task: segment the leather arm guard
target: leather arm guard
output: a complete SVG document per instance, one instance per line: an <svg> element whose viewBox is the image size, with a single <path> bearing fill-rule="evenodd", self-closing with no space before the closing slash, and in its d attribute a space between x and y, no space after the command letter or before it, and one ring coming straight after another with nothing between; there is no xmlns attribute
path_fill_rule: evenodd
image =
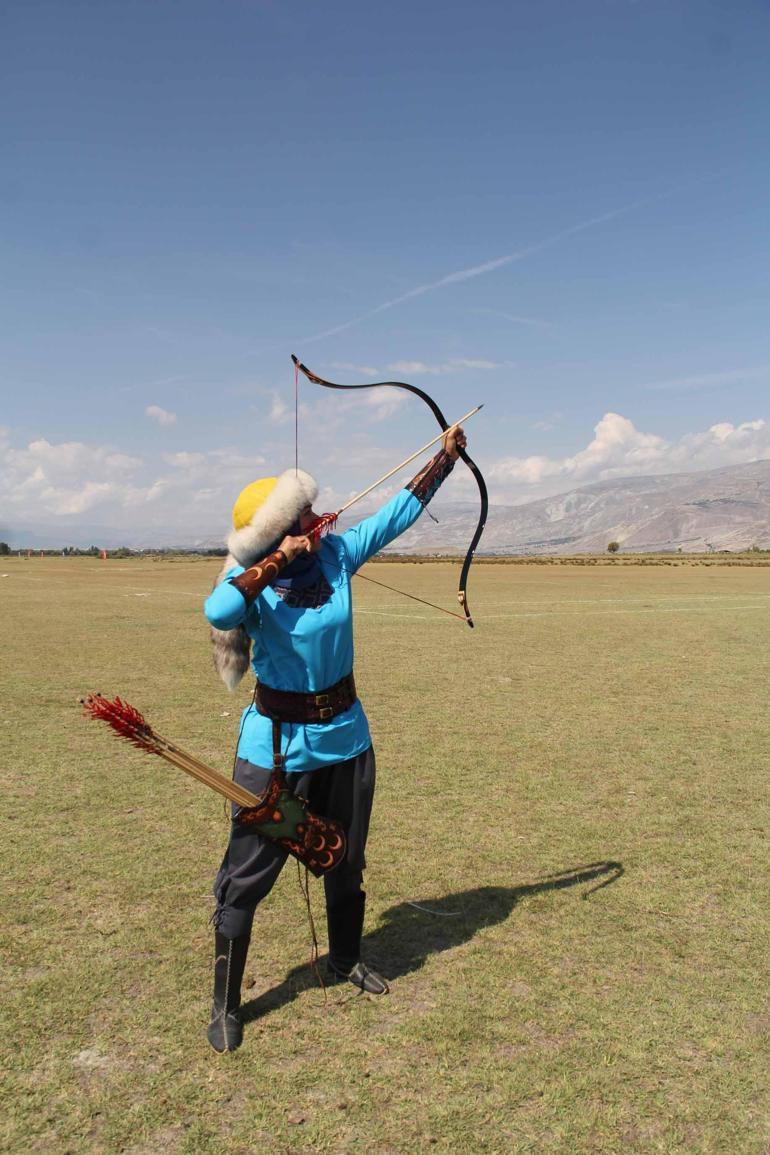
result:
<svg viewBox="0 0 770 1155"><path fill-rule="evenodd" d="M286 555L280 550L276 550L241 574L229 579L230 583L241 593L248 606L252 605L258 596L279 574L287 564Z"/></svg>
<svg viewBox="0 0 770 1155"><path fill-rule="evenodd" d="M442 448L408 484L406 488L414 494L425 508L454 467L454 462L447 452Z"/></svg>

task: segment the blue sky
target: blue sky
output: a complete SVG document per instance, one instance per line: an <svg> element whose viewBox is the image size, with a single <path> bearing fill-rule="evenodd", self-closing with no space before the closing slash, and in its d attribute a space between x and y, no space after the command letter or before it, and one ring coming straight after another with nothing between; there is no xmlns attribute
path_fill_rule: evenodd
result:
<svg viewBox="0 0 770 1155"><path fill-rule="evenodd" d="M396 376L427 387L451 417L486 402L467 431L496 501L526 501L610 476L711 467L770 456L768 145L770 6L763 0L639 0L375 4L241 1L7 3L0 52L0 317L0 527L83 523L222 533L241 485L294 463L292 350L321 374L347 382ZM318 476L330 507L432 435L432 417L415 402L375 392L353 399L302 384L300 462ZM451 496L471 500L473 491L456 470Z"/></svg>

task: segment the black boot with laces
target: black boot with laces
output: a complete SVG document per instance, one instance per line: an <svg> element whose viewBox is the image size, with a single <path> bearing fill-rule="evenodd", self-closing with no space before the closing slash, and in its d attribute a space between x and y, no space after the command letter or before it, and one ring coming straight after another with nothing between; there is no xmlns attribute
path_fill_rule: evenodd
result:
<svg viewBox="0 0 770 1155"><path fill-rule="evenodd" d="M236 1050L242 1042L243 1028L240 1010L241 996L241 986L249 944L249 935L228 939L216 931L215 936L215 970L212 1018L207 1031L208 1040L216 1052L222 1053Z"/></svg>

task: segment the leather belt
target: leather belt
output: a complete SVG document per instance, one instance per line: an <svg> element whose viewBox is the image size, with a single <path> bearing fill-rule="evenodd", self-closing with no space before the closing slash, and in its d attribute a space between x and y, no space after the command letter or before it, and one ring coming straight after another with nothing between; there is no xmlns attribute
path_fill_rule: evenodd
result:
<svg viewBox="0 0 770 1155"><path fill-rule="evenodd" d="M352 672L333 686L319 692L306 694L277 690L260 682L257 686L255 700L258 711L262 714L280 722L310 724L327 721L351 708L357 700L357 696L354 678Z"/></svg>

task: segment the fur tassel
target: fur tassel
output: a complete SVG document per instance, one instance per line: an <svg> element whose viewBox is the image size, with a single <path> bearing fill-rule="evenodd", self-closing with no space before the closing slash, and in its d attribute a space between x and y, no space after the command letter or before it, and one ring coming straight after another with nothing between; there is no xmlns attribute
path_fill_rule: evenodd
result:
<svg viewBox="0 0 770 1155"><path fill-rule="evenodd" d="M211 626L212 655L215 668L224 683L231 692L236 689L249 668L251 642L246 631L241 625L231 630L222 631ZM222 582L227 572L239 563L229 554L214 584L214 589Z"/></svg>
<svg viewBox="0 0 770 1155"><path fill-rule="evenodd" d="M214 665L220 677L231 692L235 690L248 670L250 655L250 641L244 627L238 627L229 631L221 631L211 626L212 653Z"/></svg>

